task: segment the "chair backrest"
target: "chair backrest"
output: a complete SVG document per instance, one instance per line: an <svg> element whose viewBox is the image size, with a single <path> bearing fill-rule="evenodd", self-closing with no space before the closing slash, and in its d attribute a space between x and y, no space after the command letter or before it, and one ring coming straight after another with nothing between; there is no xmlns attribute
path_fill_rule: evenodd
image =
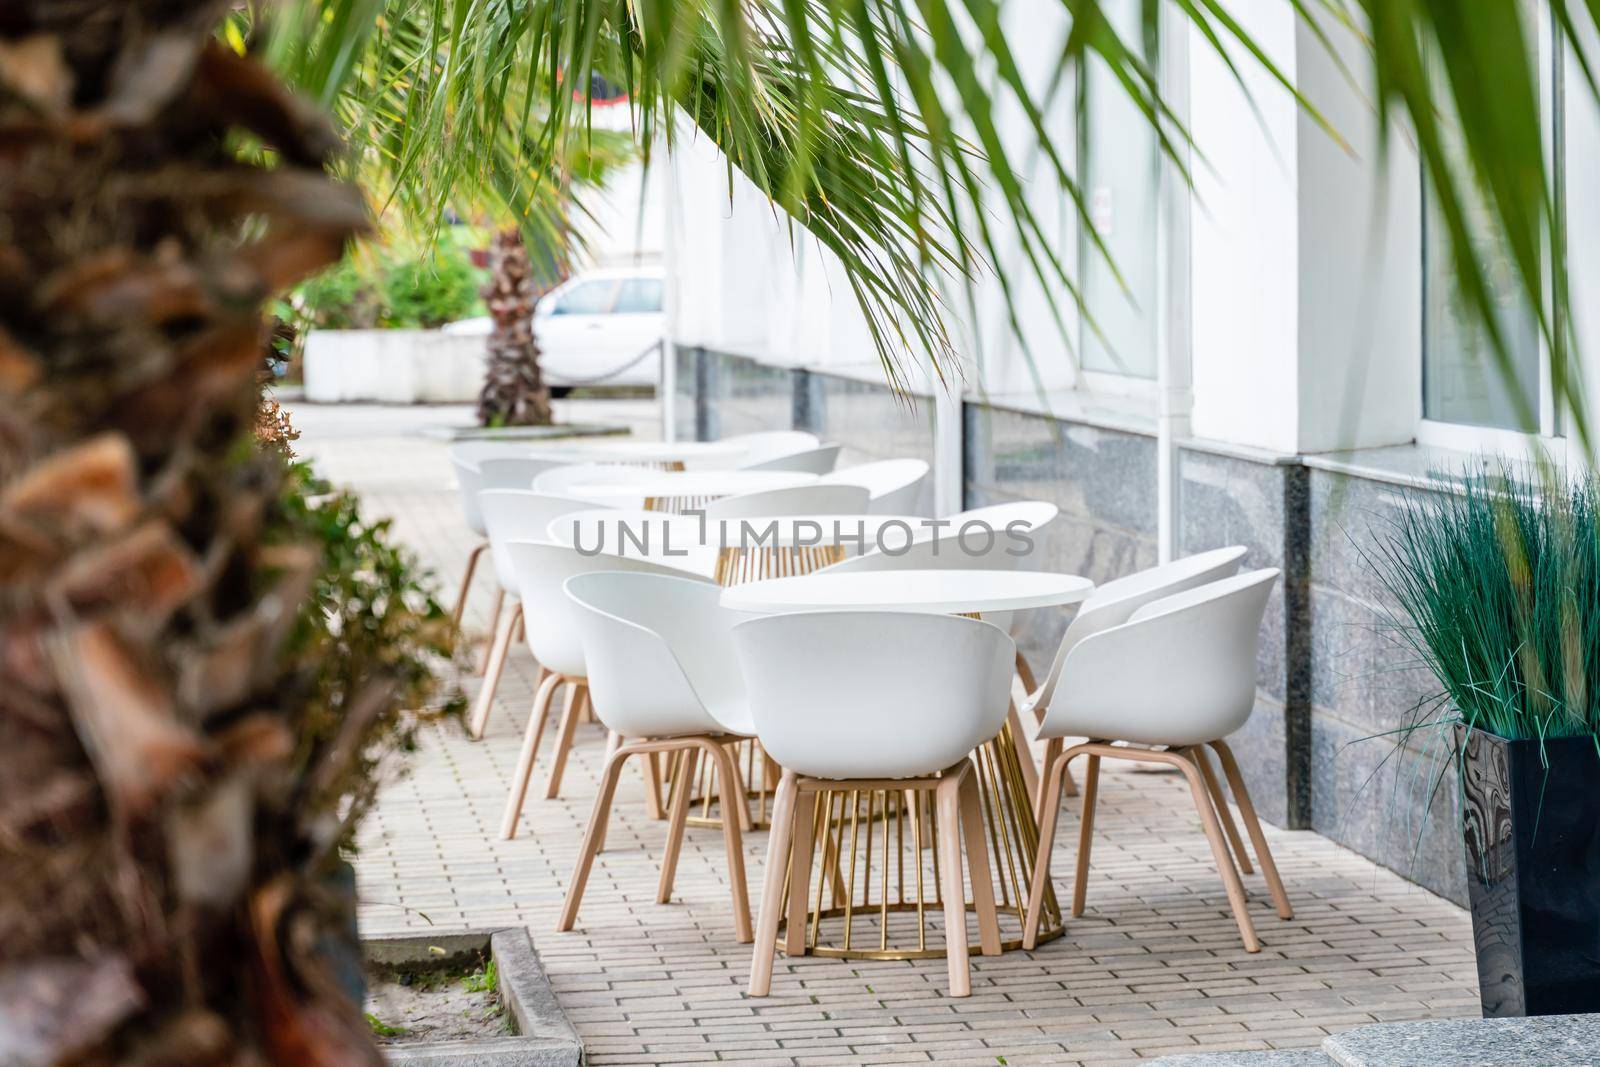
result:
<svg viewBox="0 0 1600 1067"><path fill-rule="evenodd" d="M790 430L761 432L738 435L724 440L741 445L745 450L740 463L741 467L765 461L782 456L817 448L821 441L810 432Z"/></svg>
<svg viewBox="0 0 1600 1067"><path fill-rule="evenodd" d="M782 455L756 462L747 462L741 465L741 469L754 470L787 471L810 473L821 475L832 471L837 461L841 446L835 443Z"/></svg>
<svg viewBox="0 0 1600 1067"><path fill-rule="evenodd" d="M546 472L564 464L560 461L524 455L522 456L485 458L479 464L483 489L512 489L527 490L532 489L536 478Z"/></svg>
<svg viewBox="0 0 1600 1067"><path fill-rule="evenodd" d="M451 460L455 474L459 502L465 522L472 531L480 536L486 536L486 529L477 496L482 487L481 473L476 462L457 454L452 448Z"/></svg>
<svg viewBox="0 0 1600 1067"><path fill-rule="evenodd" d="M1127 622L1135 612L1145 605L1183 591L1200 587L1235 575L1247 550L1242 546L1231 546L1195 554L1099 585L1083 603L1064 634L1035 704L1044 704L1051 698L1072 648L1087 637Z"/></svg>
<svg viewBox="0 0 1600 1067"><path fill-rule="evenodd" d="M730 630L742 617L719 606L721 587L704 581L644 572L598 571L568 578L564 590L573 603L595 709L606 726L628 737L657 737L696 732L754 733Z"/></svg>
<svg viewBox="0 0 1600 1067"><path fill-rule="evenodd" d="M869 503L869 493L863 487L852 485L822 485L818 484L757 491L722 498L708 503L704 509L707 521L731 519L779 517L802 515L845 515L866 513Z"/></svg>
<svg viewBox="0 0 1600 1067"><path fill-rule="evenodd" d="M527 489L489 489L480 492L478 499L484 516L496 576L504 590L514 595L518 594L518 582L507 546L513 541L548 541L547 533L553 521L564 515L595 507L592 501L535 492Z"/></svg>
<svg viewBox="0 0 1600 1067"><path fill-rule="evenodd" d="M930 469L927 462L917 459L893 459L868 463L832 472L819 480L827 484L851 484L865 486L871 494L870 512L876 514L904 514L912 512L917 506Z"/></svg>
<svg viewBox="0 0 1600 1067"><path fill-rule="evenodd" d="M827 778L901 778L928 774L953 764L999 731L1007 712L1015 646L1003 630L985 621L929 613L828 611L764 616L740 624L733 629L755 728L765 751L784 767L802 774Z"/></svg>
<svg viewBox="0 0 1600 1067"><path fill-rule="evenodd" d="M571 463L553 467L534 478L533 488L547 493L568 493L573 487L588 484L620 485L645 482L659 478L662 472L647 467L605 463Z"/></svg>
<svg viewBox="0 0 1600 1067"><path fill-rule="evenodd" d="M1054 504L1042 501L1016 501L964 510L948 517L949 530L957 532L974 524L992 529L1006 540L1021 569L1033 569L1033 562L1042 556L1059 514L1059 508Z"/></svg>
<svg viewBox="0 0 1600 1067"><path fill-rule="evenodd" d="M1225 737L1243 725L1254 707L1260 627L1278 569L1249 571L1141 605L1125 623L1084 638L1072 648L1040 729L1047 736L1084 736L1157 745L1192 745Z"/></svg>
<svg viewBox="0 0 1600 1067"><path fill-rule="evenodd" d="M946 528L940 536L913 541L905 545L883 534L884 546L841 561L823 569L830 573L893 570L1015 570L1021 567L1023 543L1008 537L1003 529L994 529L984 525L962 531L960 527Z"/></svg>
<svg viewBox="0 0 1600 1067"><path fill-rule="evenodd" d="M539 663L553 671L576 677L585 677L585 662L572 602L565 594L563 586L567 579L576 575L599 571L625 571L664 574L694 580L691 576L646 560L606 555L586 555L569 546L530 541L513 541L507 546L524 607L524 628L528 646Z"/></svg>
<svg viewBox="0 0 1600 1067"><path fill-rule="evenodd" d="M648 559L704 578L713 572L718 551L714 545L707 545L702 535L702 522L696 517L629 508L588 509L559 516L549 524L545 540L575 547L587 554L602 553Z"/></svg>

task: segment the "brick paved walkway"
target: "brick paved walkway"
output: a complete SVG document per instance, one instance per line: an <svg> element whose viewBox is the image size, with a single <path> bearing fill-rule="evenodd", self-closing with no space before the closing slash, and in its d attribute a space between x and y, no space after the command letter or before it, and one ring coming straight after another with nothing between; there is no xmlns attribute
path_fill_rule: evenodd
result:
<svg viewBox="0 0 1600 1067"><path fill-rule="evenodd" d="M1267 831L1297 914L1289 923L1274 918L1259 875L1245 879L1264 950L1254 957L1243 952L1183 784L1173 777L1110 767L1104 775L1089 911L1037 952L973 959L973 995L964 1001L945 998L943 961L875 963L778 958L771 997L754 1001L743 996L750 955L732 936L720 832L689 828L673 903L653 904L663 826L644 817L640 777L624 774L608 844L594 871L576 932L555 935L553 924L594 794L604 739L597 724L582 727L560 800L542 801L543 760L536 773L519 839L503 843L496 832L537 669L524 648L512 660L484 742L472 743L453 725L430 734L408 775L388 786L364 833L358 858L364 930L371 932L526 924L594 1064L738 1062L779 1064L912 1062L1112 1065L1174 1052L1315 1046L1326 1033L1369 1022L1477 1014L1470 921L1464 912L1314 834ZM385 514L447 582L457 575L472 542L459 520L445 446L410 431L463 416L461 410L296 407L302 450L332 479L361 491L371 514ZM1076 836L1074 801L1066 802L1054 863L1058 888L1066 891ZM745 838L752 904L759 900L766 834ZM647 404L590 404L582 415L647 419ZM475 592L469 622L484 627L490 582Z"/></svg>

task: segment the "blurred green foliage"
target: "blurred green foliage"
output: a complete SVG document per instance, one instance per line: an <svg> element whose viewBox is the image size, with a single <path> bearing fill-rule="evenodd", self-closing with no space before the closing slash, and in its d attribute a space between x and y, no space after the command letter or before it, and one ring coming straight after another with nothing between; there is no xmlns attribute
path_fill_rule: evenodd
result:
<svg viewBox="0 0 1600 1067"><path fill-rule="evenodd" d="M474 228L457 226L442 229L433 243L424 245L408 239L354 245L338 263L302 283L290 296L286 305L302 326L331 329L388 328L434 328L456 320L485 314L479 292L488 272L472 264L470 250L485 245L487 238Z"/></svg>

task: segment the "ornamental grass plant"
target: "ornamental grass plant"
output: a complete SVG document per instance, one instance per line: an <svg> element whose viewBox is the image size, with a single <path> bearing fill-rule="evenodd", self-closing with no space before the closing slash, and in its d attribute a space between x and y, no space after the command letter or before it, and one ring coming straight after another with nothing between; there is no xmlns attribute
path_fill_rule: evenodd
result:
<svg viewBox="0 0 1600 1067"><path fill-rule="evenodd" d="M1592 471L1568 477L1548 464L1519 464L1501 459L1463 476L1452 489L1417 495L1366 556L1398 606L1394 621L1400 638L1436 676L1442 690L1421 703L1407 734L1423 727L1460 725L1510 740L1595 736L1600 730L1600 480Z"/></svg>

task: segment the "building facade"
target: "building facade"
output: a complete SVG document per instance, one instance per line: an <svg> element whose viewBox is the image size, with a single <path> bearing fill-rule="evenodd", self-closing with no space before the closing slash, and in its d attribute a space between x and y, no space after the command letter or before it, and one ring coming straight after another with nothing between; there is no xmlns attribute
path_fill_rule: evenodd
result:
<svg viewBox="0 0 1600 1067"><path fill-rule="evenodd" d="M667 361L668 420L678 436L704 438L793 425L846 445L845 462L914 454L934 463L941 512L1012 499L1047 499L1062 508L1050 565L1103 581L1168 558L1231 543L1249 546L1248 565L1283 569L1262 644L1256 713L1235 741L1262 816L1287 827L1315 830L1459 902L1466 892L1447 737L1395 737L1435 686L1398 639L1367 553L1415 494L1441 491L1484 454L1526 455L1535 444L1570 464L1583 458L1550 394L1547 356L1534 319L1507 284L1501 310L1515 353L1515 375L1500 374L1458 300L1416 156L1401 126L1384 137L1365 91L1363 51L1347 28L1322 27L1334 50L1286 4L1241 3L1235 13L1338 134L1336 138L1246 56L1238 59L1244 82L1177 16L1163 21L1152 63L1194 138L1190 185L1159 152L1147 125L1092 63L1048 117L1056 143L1073 145L1091 226L1118 266L1114 274L1044 171L1030 196L1075 272L1090 323L1069 295L1044 289L1015 264L1022 337L1010 330L997 284L980 284L972 318L961 317L960 384L948 389L914 366L910 393L893 394L840 270L747 185L732 183L709 147L688 145L670 161L664 223L673 357ZM1547 18L1537 13L1547 155L1557 175L1581 175L1600 158L1600 115ZM1600 190L1579 180L1560 180L1579 359L1600 353L1600 313L1584 307L1583 293L1600 291ZM1056 5L1016 0L1004 8L1031 78L1053 76ZM1039 612L1023 648L1035 664L1047 664L1066 619ZM1493 276L1500 252L1488 241L1481 253Z"/></svg>

